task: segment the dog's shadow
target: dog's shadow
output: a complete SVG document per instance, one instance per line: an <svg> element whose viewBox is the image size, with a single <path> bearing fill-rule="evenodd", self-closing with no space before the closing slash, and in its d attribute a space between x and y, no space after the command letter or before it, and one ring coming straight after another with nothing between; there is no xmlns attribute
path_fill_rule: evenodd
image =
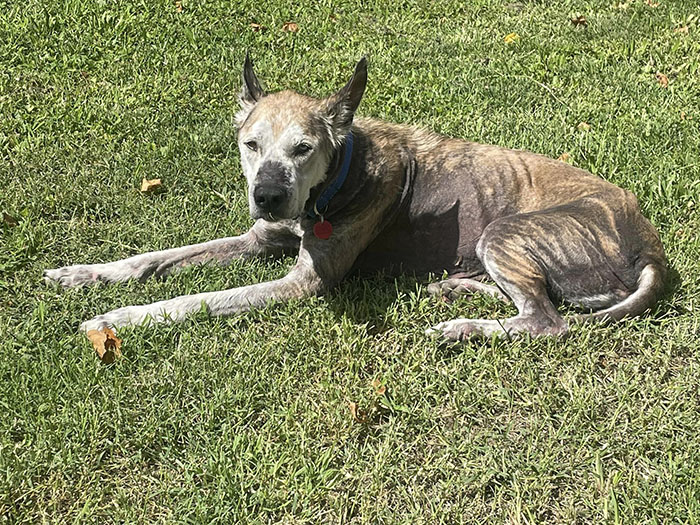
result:
<svg viewBox="0 0 700 525"><path fill-rule="evenodd" d="M406 274L396 277L390 277L380 273L369 276L362 276L355 275L347 278L331 291L324 296L326 303L337 319L348 318L353 324L367 324L369 334L376 334L390 329L387 321L388 313L403 298L416 291L420 285L427 285L428 277L417 277Z"/></svg>
<svg viewBox="0 0 700 525"><path fill-rule="evenodd" d="M398 304L415 294L420 292L421 297L430 297L427 291L428 284L439 281L441 277L433 275L416 275L407 273L396 276L377 273L370 275L354 275L347 278L325 296L326 303L337 319L346 318L355 324L366 324L369 335L376 335L392 329L394 322L389 319L391 310L396 309ZM681 316L687 313L678 297L682 284L681 276L674 266L669 265L666 287L656 306L646 315L651 318L652 322ZM569 313L581 313L563 306L560 310L565 317ZM432 296L433 305L429 308L439 307L440 301Z"/></svg>

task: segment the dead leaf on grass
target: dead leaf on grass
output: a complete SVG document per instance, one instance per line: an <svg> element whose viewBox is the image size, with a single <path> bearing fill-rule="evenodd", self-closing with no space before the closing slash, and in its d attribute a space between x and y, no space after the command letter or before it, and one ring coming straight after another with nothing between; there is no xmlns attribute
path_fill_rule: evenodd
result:
<svg viewBox="0 0 700 525"><path fill-rule="evenodd" d="M685 26L676 27L674 30L675 33L684 34L688 34L689 32L689 28L686 24Z"/></svg>
<svg viewBox="0 0 700 525"><path fill-rule="evenodd" d="M359 406L356 402L349 402L348 407L352 416L354 420L360 423L363 423L367 421L368 415L367 411L363 410Z"/></svg>
<svg viewBox="0 0 700 525"><path fill-rule="evenodd" d="M298 24L294 22L285 22L282 27L282 30L286 32L296 32L300 29L299 28Z"/></svg>
<svg viewBox="0 0 700 525"><path fill-rule="evenodd" d="M571 158L570 154L567 152L563 152L558 158L558 160L566 163L570 163L569 162Z"/></svg>
<svg viewBox="0 0 700 525"><path fill-rule="evenodd" d="M654 8L659 7L660 3L653 0L645 0L645 2L649 7Z"/></svg>
<svg viewBox="0 0 700 525"><path fill-rule="evenodd" d="M668 78L665 74L658 72L657 71L656 75L656 79L661 87L663 88L667 88L669 83L669 79Z"/></svg>
<svg viewBox="0 0 700 525"><path fill-rule="evenodd" d="M3 217L3 223L10 227L14 227L18 225L18 221L12 216L6 212L3 211L2 215Z"/></svg>
<svg viewBox="0 0 700 525"><path fill-rule="evenodd" d="M585 17L582 15L578 15L580 16L573 17L570 19L572 24L577 27L581 26L582 27L586 27L587 25L587 21Z"/></svg>
<svg viewBox="0 0 700 525"><path fill-rule="evenodd" d="M262 32L266 30L267 29L264 25L256 23L250 23L250 25L251 29L255 32Z"/></svg>
<svg viewBox="0 0 700 525"><path fill-rule="evenodd" d="M588 123L584 122L580 122L577 127L578 130L583 131L589 131L591 127Z"/></svg>
<svg viewBox="0 0 700 525"><path fill-rule="evenodd" d="M180 13L184 10L183 9L181 1L178 0L174 2L175 8L178 13Z"/></svg>
<svg viewBox="0 0 700 525"><path fill-rule="evenodd" d="M146 193L152 192L161 188L162 187L162 183L161 179L150 179L143 178L142 181L140 191Z"/></svg>
<svg viewBox="0 0 700 525"><path fill-rule="evenodd" d="M110 364L122 355L120 350L121 346L121 340L117 338L113 330L106 328L102 330L89 330L86 335L91 342L98 356L103 363Z"/></svg>
<svg viewBox="0 0 700 525"><path fill-rule="evenodd" d="M384 394L386 391L386 386L382 384L381 380L379 378L375 378L372 382L372 386L376 395L380 396Z"/></svg>

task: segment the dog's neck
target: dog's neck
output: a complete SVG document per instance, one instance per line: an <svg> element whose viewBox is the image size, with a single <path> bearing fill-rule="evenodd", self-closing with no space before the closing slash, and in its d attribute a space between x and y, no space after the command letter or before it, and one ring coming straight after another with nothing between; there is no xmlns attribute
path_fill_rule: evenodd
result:
<svg viewBox="0 0 700 525"><path fill-rule="evenodd" d="M340 192L344 185L350 171L350 165L352 160L354 144L354 137L352 129L346 137L344 141L343 146L335 151L331 160L325 181L318 186L318 190L312 191L312 195L307 206L307 215L311 218L318 218L328 214L328 207L331 200ZM330 210L331 213L337 210Z"/></svg>

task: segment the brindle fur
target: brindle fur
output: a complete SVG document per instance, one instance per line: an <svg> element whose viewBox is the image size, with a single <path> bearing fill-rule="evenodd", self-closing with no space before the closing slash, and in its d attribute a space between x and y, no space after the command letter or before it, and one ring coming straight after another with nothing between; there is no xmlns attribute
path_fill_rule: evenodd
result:
<svg viewBox="0 0 700 525"><path fill-rule="evenodd" d="M448 138L422 129L353 116L366 87L366 60L359 61L352 79L336 95L320 100L289 91L266 95L246 58L238 124L242 166L248 182L249 205L256 224L244 235L181 248L149 253L106 264L72 266L46 271L46 277L67 286L161 276L185 265L210 261L226 263L237 257L298 252L298 262L284 279L223 291L179 297L153 304L123 307L83 323L82 330L137 323L181 319L205 305L212 315L227 315L281 300L323 293L352 272L450 273L453 278L429 287L429 291L451 297L464 293L483 292L515 303L519 315L505 320L459 319L443 323L427 331L455 341L477 336L562 335L569 327L552 302L565 302L592 312L571 319L608 321L638 315L653 306L663 287L667 262L656 230L642 215L634 195L585 171L539 155ZM325 218L333 222L334 233L327 241L316 238L311 231L316 220L306 216L321 191L330 183L348 131L353 130L354 146L348 179L325 211ZM480 282L488 275L497 286Z"/></svg>

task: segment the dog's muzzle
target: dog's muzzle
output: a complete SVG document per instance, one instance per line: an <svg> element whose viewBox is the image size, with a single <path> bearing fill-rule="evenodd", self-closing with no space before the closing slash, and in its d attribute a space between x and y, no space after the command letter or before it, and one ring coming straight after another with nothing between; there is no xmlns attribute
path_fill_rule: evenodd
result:
<svg viewBox="0 0 700 525"><path fill-rule="evenodd" d="M261 183L256 186L253 191L253 195L254 201L259 210L264 214L271 214L278 217L288 201L288 194L286 190L278 185L273 183Z"/></svg>
<svg viewBox="0 0 700 525"><path fill-rule="evenodd" d="M283 217L289 200L290 194L288 186L288 181L289 177L286 168L279 163L275 162L265 162L258 171L256 179L256 183L253 189L253 200L258 210L262 216L271 217Z"/></svg>

